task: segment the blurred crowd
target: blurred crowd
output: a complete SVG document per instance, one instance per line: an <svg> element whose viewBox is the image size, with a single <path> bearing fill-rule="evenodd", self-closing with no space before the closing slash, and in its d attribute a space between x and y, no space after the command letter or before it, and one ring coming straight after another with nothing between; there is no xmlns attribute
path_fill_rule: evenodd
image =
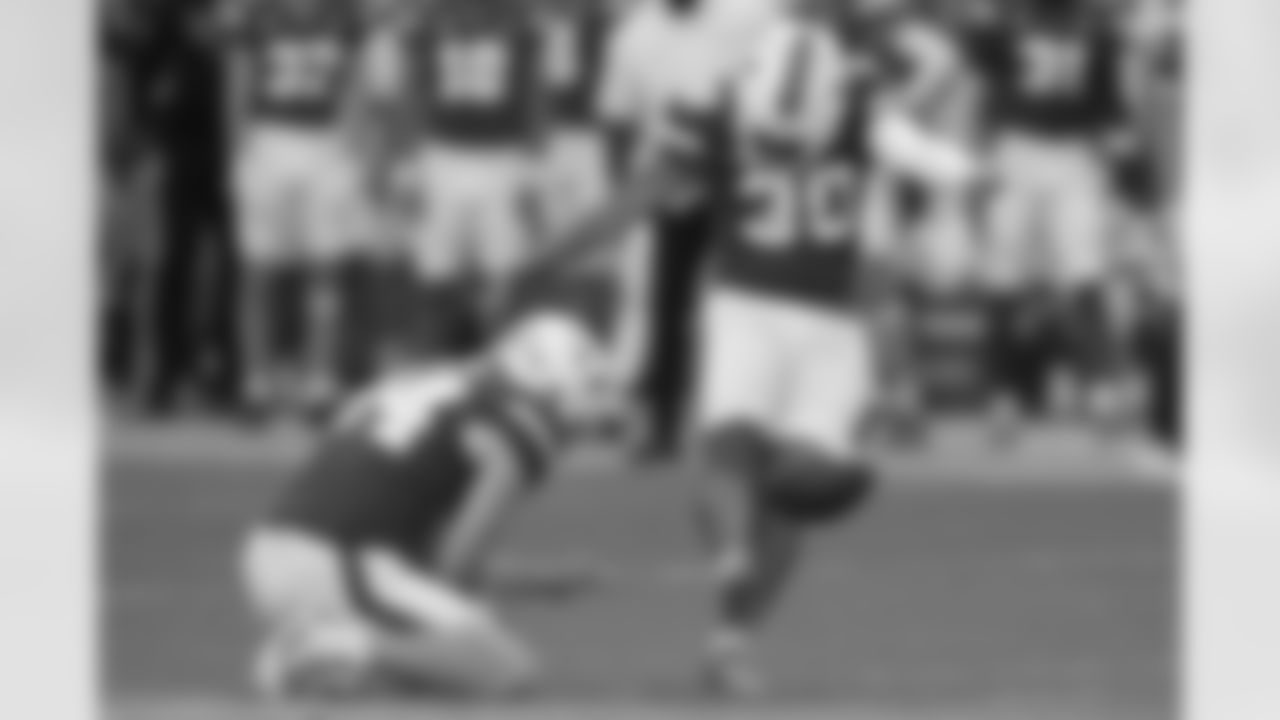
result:
<svg viewBox="0 0 1280 720"><path fill-rule="evenodd" d="M1101 427L1134 426L1172 443L1178 433L1178 129L1184 53L1177 0L828 0L840 31L876 57L887 88L926 122L988 156L999 180L983 197L948 197L885 174L873 186L874 232L893 256L894 317L884 417L906 430L935 413L979 411L1011 429L1030 419L1083 415ZM262 216L239 173L253 126L237 56L244 55L246 6L278 4L270 0L100 0L101 367L113 398L161 415L199 404L225 413L269 407L306 412L411 350L460 351L478 341L491 300L479 276L512 264L499 251L476 250L474 262L453 262L470 251L406 249L416 213L425 212L414 193L400 193L413 122L397 109L394 53L370 41L364 94L357 91L347 135L361 166L318 219L320 236L340 226L359 245L342 253L362 262L333 264L327 295L315 293L268 329L292 363L265 360L262 294L287 289L289 278L263 285ZM529 0L538 13L587 12L602 34L594 68L606 64L610 33L641 5L669 0ZM349 5L369 34L393 36L406 22L406 7L468 0L313 0L328 6ZM576 132L605 144L609 130L584 107L564 111ZM1043 26L1066 27L1090 38L1084 43L1019 43ZM1005 88L1026 67L1046 98L1036 103ZM639 261L618 260L619 269L596 274L608 285L632 285ZM408 266L432 277L430 292L410 291L398 277ZM453 189L485 179L453 174L435 185ZM633 314L655 312L653 300L631 304ZM1076 78L1085 66L1105 68L1098 77ZM344 172L320 162L310 172ZM1105 53L1105 63L1079 55Z"/></svg>

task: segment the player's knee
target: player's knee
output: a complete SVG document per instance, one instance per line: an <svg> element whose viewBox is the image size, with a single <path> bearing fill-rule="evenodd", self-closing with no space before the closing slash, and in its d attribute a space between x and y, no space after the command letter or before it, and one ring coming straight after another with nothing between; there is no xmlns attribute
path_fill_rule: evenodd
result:
<svg viewBox="0 0 1280 720"><path fill-rule="evenodd" d="M788 519L810 525L821 525L848 517L866 504L876 484L877 476L869 462L855 460L835 461L804 453L791 453L777 459L760 488L762 499L771 510Z"/></svg>

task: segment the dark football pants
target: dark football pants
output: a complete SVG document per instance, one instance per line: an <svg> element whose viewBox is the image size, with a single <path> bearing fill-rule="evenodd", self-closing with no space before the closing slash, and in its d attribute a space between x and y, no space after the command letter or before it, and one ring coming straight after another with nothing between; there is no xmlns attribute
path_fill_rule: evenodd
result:
<svg viewBox="0 0 1280 720"><path fill-rule="evenodd" d="M1148 420L1151 431L1157 438L1173 447L1178 447L1182 441L1183 391L1183 380L1181 337L1181 321L1176 312L1171 310L1161 312L1147 323L1139 332L1137 354L1150 386L1150 398L1148 406Z"/></svg>
<svg viewBox="0 0 1280 720"><path fill-rule="evenodd" d="M173 168L163 191L164 231L157 264L154 296L151 304L153 364L149 393L151 401L164 405L183 389L195 385L219 401L232 402L239 380L236 322L238 263L232 236L228 199L219 167L204 164Z"/></svg>
<svg viewBox="0 0 1280 720"><path fill-rule="evenodd" d="M702 269L709 244L712 228L709 213L693 210L662 216L656 223L654 238L656 243L649 278L650 285L647 335L649 342L641 371L638 390L641 402L650 419L654 453L665 454L673 452L682 432L682 424L696 381L695 375L698 347L698 302Z"/></svg>

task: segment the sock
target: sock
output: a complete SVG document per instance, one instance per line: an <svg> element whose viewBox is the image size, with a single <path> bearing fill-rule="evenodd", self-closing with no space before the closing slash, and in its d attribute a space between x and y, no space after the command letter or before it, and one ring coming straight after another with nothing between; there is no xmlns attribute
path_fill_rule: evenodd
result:
<svg viewBox="0 0 1280 720"><path fill-rule="evenodd" d="M341 267L337 263L314 266L307 274L305 296L305 333L303 366L305 375L304 388L305 400L308 404L328 402L337 387L336 372L339 362L343 300L341 290Z"/></svg>
<svg viewBox="0 0 1280 720"><path fill-rule="evenodd" d="M377 268L375 261L367 258L354 258L343 263L340 272L339 286L340 304L340 324L337 374L342 388L354 388L370 380L374 374L377 363L380 340L378 309L375 295Z"/></svg>
<svg viewBox="0 0 1280 720"><path fill-rule="evenodd" d="M296 314L299 285L297 273L291 267L248 267L242 284L241 310L239 322L241 333L241 347L251 402L275 404L283 393L282 382L283 366L295 346Z"/></svg>

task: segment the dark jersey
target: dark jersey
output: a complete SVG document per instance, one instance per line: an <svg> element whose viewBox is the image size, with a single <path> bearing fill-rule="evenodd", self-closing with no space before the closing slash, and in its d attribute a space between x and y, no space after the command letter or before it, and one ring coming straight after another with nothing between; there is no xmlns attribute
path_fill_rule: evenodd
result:
<svg viewBox="0 0 1280 720"><path fill-rule="evenodd" d="M581 125L592 121L596 94L605 62L605 51L613 20L605 4L597 0L549 0L540 25L543 32L542 58L550 119L558 124Z"/></svg>
<svg viewBox="0 0 1280 720"><path fill-rule="evenodd" d="M541 35L535 19L522 0L444 0L419 17L409 37L413 91L417 98L419 116L434 138L453 143L518 144L533 140L539 127L542 101Z"/></svg>
<svg viewBox="0 0 1280 720"><path fill-rule="evenodd" d="M481 477L496 461L514 462L531 483L544 473L554 435L539 409L515 401L507 394L485 391L468 373L443 373L389 382L355 401L302 468L272 511L272 522L319 535L345 548L378 547L394 550L413 560L429 564Z"/></svg>
<svg viewBox="0 0 1280 720"><path fill-rule="evenodd" d="M1006 29L982 51L991 104L990 115L996 126L1048 137L1080 137L1107 129L1119 119L1122 107L1119 83L1119 50L1114 38L1103 30L1086 26L1058 27L1027 24Z"/></svg>
<svg viewBox="0 0 1280 720"><path fill-rule="evenodd" d="M357 64L364 28L358 4L353 0L256 0L249 3L236 31L243 43L249 59L248 76L251 112L260 117L309 124L327 123L335 119L340 112Z"/></svg>
<svg viewBox="0 0 1280 720"><path fill-rule="evenodd" d="M873 62L877 76L887 83L899 82L910 76L913 70L911 59L894 40L907 20L896 13L871 17L847 11L837 16L837 28L846 47L852 52Z"/></svg>
<svg viewBox="0 0 1280 720"><path fill-rule="evenodd" d="M727 118L716 127L709 178L716 229L712 252L712 275L722 284L756 292L824 306L845 306L857 290L856 267L862 236L862 214L869 169L866 111L871 90L865 77L852 82L838 131L823 147L802 153L753 136Z"/></svg>

